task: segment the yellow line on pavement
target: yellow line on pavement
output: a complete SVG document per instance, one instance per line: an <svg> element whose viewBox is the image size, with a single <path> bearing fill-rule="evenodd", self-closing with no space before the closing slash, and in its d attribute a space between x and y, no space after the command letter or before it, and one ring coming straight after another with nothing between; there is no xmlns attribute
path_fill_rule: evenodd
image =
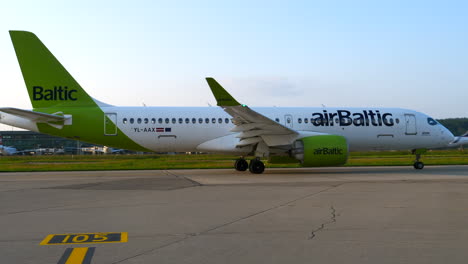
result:
<svg viewBox="0 0 468 264"><path fill-rule="evenodd" d="M71 253L68 259L65 264L82 264L88 250L88 248L74 248Z"/></svg>
<svg viewBox="0 0 468 264"><path fill-rule="evenodd" d="M63 255L59 261L58 264L89 264L91 263L91 259L93 256L95 249L94 247L90 248L67 248Z"/></svg>

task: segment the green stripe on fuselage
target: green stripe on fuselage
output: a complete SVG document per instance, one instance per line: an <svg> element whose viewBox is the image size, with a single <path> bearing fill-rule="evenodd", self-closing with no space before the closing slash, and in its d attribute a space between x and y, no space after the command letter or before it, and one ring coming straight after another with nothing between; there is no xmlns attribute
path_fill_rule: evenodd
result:
<svg viewBox="0 0 468 264"><path fill-rule="evenodd" d="M117 125L117 131L116 135L105 135L105 129L104 125L106 117L102 109L97 106L93 107L84 107L76 108L72 107L62 108L58 108L34 109L34 111L53 114L51 113L62 112L66 115L72 115L72 125L65 125L61 128L56 128L48 124L42 123L37 124L39 132L52 135L74 139L87 142L112 147L140 151L151 151L136 143L120 130Z"/></svg>

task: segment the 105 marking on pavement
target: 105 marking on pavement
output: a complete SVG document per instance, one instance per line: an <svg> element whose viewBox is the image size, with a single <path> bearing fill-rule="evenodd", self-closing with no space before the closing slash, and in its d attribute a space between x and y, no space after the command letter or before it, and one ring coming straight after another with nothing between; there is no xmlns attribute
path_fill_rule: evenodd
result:
<svg viewBox="0 0 468 264"><path fill-rule="evenodd" d="M115 233L86 233L64 234L51 234L47 236L39 245L53 245L74 244L78 244L111 243L124 243L128 241L128 232L117 232Z"/></svg>

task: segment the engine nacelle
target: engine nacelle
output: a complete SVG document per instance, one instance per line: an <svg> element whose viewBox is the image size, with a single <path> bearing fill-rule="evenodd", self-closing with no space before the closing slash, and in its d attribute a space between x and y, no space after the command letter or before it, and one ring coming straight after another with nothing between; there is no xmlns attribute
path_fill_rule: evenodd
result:
<svg viewBox="0 0 468 264"><path fill-rule="evenodd" d="M293 149L291 153L293 157L301 161L302 166L309 167L318 167L344 165L347 161L349 149L347 141L344 137L336 135L318 135L316 136L310 136L296 140L293 144Z"/></svg>

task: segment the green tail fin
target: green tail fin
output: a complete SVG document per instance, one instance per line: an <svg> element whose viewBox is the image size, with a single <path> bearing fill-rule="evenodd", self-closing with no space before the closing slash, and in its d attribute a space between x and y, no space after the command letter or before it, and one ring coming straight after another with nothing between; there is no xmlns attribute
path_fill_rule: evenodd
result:
<svg viewBox="0 0 468 264"><path fill-rule="evenodd" d="M10 34L20 66L33 108L68 107L97 106L94 101L81 87L40 40L36 35L30 32L22 31L10 31Z"/></svg>

